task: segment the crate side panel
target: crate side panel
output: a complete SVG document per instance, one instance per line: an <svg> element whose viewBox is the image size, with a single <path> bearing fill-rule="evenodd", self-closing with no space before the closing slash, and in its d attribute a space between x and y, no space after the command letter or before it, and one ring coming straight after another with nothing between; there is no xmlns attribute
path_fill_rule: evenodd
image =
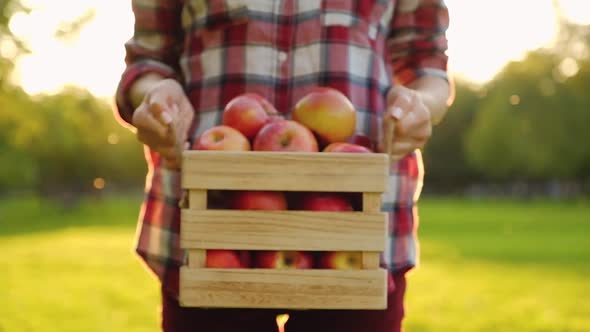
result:
<svg viewBox="0 0 590 332"><path fill-rule="evenodd" d="M308 309L384 309L386 305L387 282L385 269L347 271L341 270L284 270L262 269L190 269L182 267L180 277L180 300L183 306L194 307L253 308Z"/></svg>
<svg viewBox="0 0 590 332"><path fill-rule="evenodd" d="M382 154L325 153L277 152L186 151L183 155L182 187L189 189L196 188L207 189L250 190L316 191L355 192L385 192L388 160L386 156Z"/></svg>
<svg viewBox="0 0 590 332"><path fill-rule="evenodd" d="M290 211L254 211L232 210L187 210L182 210L181 221L181 247L188 249L233 249L256 250L301 250L320 251L324 250L337 251L381 251L385 250L386 218L386 213L348 212Z"/></svg>

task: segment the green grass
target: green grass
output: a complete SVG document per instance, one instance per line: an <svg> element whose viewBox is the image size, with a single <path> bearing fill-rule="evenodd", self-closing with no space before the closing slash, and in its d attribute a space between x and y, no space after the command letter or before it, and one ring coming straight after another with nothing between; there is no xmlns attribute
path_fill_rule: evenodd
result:
<svg viewBox="0 0 590 332"><path fill-rule="evenodd" d="M132 252L137 209L141 196L132 198L86 201L78 210L67 212L39 200L28 200L0 202L0 328L0 332L56 331L157 331L158 321L158 288L154 278L146 272Z"/></svg>
<svg viewBox="0 0 590 332"><path fill-rule="evenodd" d="M590 205L588 201L560 202L534 201L530 202L435 200L424 200L420 213L421 223L420 227L422 259L421 265L409 277L407 320L407 331L590 331L590 285L588 278L590 271Z"/></svg>
<svg viewBox="0 0 590 332"><path fill-rule="evenodd" d="M407 332L436 331L590 331L590 282L590 205L588 201L564 202L533 201L527 202L495 201L474 201L429 198L424 200L420 211L421 223L420 229L422 260L420 267L409 275L406 328ZM0 332L52 331L158 331L158 288L155 279L146 272L132 250L140 196L85 201L77 210L64 211L47 202L34 199L3 199L0 204Z"/></svg>

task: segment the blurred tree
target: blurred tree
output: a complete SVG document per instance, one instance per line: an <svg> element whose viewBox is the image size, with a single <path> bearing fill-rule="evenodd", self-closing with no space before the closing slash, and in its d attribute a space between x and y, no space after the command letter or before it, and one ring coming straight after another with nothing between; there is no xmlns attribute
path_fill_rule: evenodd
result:
<svg viewBox="0 0 590 332"><path fill-rule="evenodd" d="M107 103L80 89L71 88L53 96L37 96L33 99L17 88L13 87L0 93L0 104L4 105L0 118L0 146L3 152L0 161L6 161L0 164L0 194L4 191L34 190L45 195L68 198L75 195L96 190L93 186L95 179L101 179L111 185L140 187L146 171L141 146L129 132L118 124L113 118L112 110Z"/></svg>
<svg viewBox="0 0 590 332"><path fill-rule="evenodd" d="M455 102L443 123L434 128L434 133L424 152L428 190L459 191L472 183L487 180L516 181L584 180L590 183L590 96L586 91L590 83L590 27L572 24L561 17L559 34L554 47L531 52L523 61L510 63L494 80L481 87L472 87L466 82L457 81ZM18 11L28 11L19 0L0 0L0 125L0 194L24 190L31 190L58 197L66 193L90 192L105 184L108 189L114 184L141 188L145 171L141 146L132 134L114 120L110 104L79 89L70 88L54 96L30 96L6 80L16 57L27 51L26 46L11 34L8 25L11 16ZM78 32L81 26L93 18L94 12L87 12L78 18L62 24L55 32L57 37L66 38Z"/></svg>
<svg viewBox="0 0 590 332"><path fill-rule="evenodd" d="M8 77L7 73L11 71L15 58L28 51L26 43L13 34L9 27L10 19L17 13L28 13L33 9L26 6L24 1L18 0L0 0L0 83ZM62 22L54 33L57 37L65 39L78 34L83 27L94 18L96 14L94 10L88 10L70 21Z"/></svg>
<svg viewBox="0 0 590 332"><path fill-rule="evenodd" d="M494 79L479 90L472 90L462 83L457 84L457 98L443 124L436 128L432 139L425 149L426 175L431 186L451 181L456 184L461 184L461 177L475 182L483 180L524 181L572 181L578 183L590 181L590 148L586 147L590 139L590 96L585 92L590 83L590 26L577 25L567 21L558 12L559 32L553 47L532 51L521 61L510 63ZM478 99L475 95L483 93L487 96Z"/></svg>
<svg viewBox="0 0 590 332"><path fill-rule="evenodd" d="M27 12L28 8L22 5L21 1L15 0L0 0L0 89L6 84L5 82L9 75L8 75L12 69L15 58L27 50L23 42L14 36L8 27L11 18L14 13L21 12Z"/></svg>
<svg viewBox="0 0 590 332"><path fill-rule="evenodd" d="M74 88L69 88L56 95L29 96L22 89L6 79L16 58L27 51L26 45L13 35L8 27L11 18L15 13L29 11L20 0L0 0L0 42L2 49L0 58L0 194L12 193L22 191L33 191L54 197L66 199L104 187L109 188L115 183L119 186L141 187L146 170L141 146L130 132L119 125L113 117L112 109L106 101L97 99L86 91ZM66 38L78 32L80 28L94 16L94 12L88 12L69 22L63 22L54 33L61 38Z"/></svg>
<svg viewBox="0 0 590 332"><path fill-rule="evenodd" d="M497 178L534 180L547 179L573 179L582 176L581 172L590 152L582 142L589 142L590 120L588 109L588 96L583 93L585 84L589 83L578 70L574 72L562 65L563 59L551 52L539 50L529 54L524 61L510 63L496 79L488 85L488 97L477 114L473 126L469 129L466 142L468 159L474 167Z"/></svg>
<svg viewBox="0 0 590 332"><path fill-rule="evenodd" d="M26 126L34 126L35 122L35 117L31 117L29 122L25 118L31 104L30 97L16 87L5 86L0 91L0 195L3 191L10 190L22 190L31 189L37 180L36 175L37 171L33 156L27 151L20 148L20 141L24 138L17 135L16 128L21 125Z"/></svg>
<svg viewBox="0 0 590 332"><path fill-rule="evenodd" d="M466 133L472 124L475 113L485 95L485 87L475 87L466 82L458 80L455 84L455 91L456 97L443 122L434 129L432 138L424 149L425 175L426 190L441 191L446 192L460 190L481 176L466 162L464 145Z"/></svg>

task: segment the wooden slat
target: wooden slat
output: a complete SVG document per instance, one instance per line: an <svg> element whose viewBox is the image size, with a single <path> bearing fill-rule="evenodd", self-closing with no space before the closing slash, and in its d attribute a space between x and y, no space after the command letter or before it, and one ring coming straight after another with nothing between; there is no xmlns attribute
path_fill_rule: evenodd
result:
<svg viewBox="0 0 590 332"><path fill-rule="evenodd" d="M207 190L191 189L189 192L189 205L190 209L199 210L205 210L207 207Z"/></svg>
<svg viewBox="0 0 590 332"><path fill-rule="evenodd" d="M256 250L293 250L370 251L384 251L386 244L386 213L342 212L295 211L196 210L183 210L181 216L181 247L197 249L233 249Z"/></svg>
<svg viewBox="0 0 590 332"><path fill-rule="evenodd" d="M188 251L188 266L191 268L204 268L206 265L206 250L198 249L192 249Z"/></svg>
<svg viewBox="0 0 590 332"><path fill-rule="evenodd" d="M386 271L382 269L366 270L285 270L263 269L191 269L183 267L180 272L180 301L183 306L204 307L305 309L386 309L386 292L387 286Z"/></svg>
<svg viewBox="0 0 590 332"><path fill-rule="evenodd" d="M362 252L362 268L365 269L374 269L379 268L380 258L380 253L378 252Z"/></svg>
<svg viewBox="0 0 590 332"><path fill-rule="evenodd" d="M385 192L387 169L389 160L386 154L322 153L284 152L259 152L251 151L243 152L221 151L184 151L183 157L182 188L242 190L321 191L350 192Z"/></svg>
<svg viewBox="0 0 590 332"><path fill-rule="evenodd" d="M363 211L366 212L379 212L381 209L381 199L382 193L366 192L365 192L362 197L363 203Z"/></svg>

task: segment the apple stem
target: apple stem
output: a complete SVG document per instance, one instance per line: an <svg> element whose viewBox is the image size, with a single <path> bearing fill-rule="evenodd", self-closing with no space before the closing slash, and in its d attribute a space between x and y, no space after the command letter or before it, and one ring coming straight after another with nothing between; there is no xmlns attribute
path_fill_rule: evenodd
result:
<svg viewBox="0 0 590 332"><path fill-rule="evenodd" d="M290 143L292 138L289 136L287 136L280 140L280 143L282 147L288 147Z"/></svg>

